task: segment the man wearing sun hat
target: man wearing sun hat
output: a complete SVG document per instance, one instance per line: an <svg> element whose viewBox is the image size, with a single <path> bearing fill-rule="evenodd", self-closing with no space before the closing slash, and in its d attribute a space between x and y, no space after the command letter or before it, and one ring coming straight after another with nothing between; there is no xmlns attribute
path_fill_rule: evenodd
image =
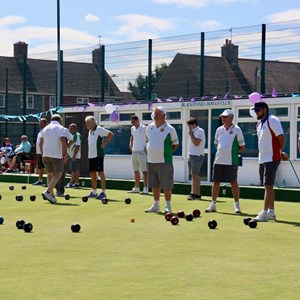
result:
<svg viewBox="0 0 300 300"><path fill-rule="evenodd" d="M173 186L173 174L174 172L172 159L174 151L178 148L179 144L178 137L175 128L165 121L167 112L166 108L162 106L154 107L154 121L147 126L145 136L146 142L147 158L148 180L148 186L152 189L154 201L153 205L144 211L148 213L160 213L160 194L161 188L164 192L165 200L165 212L172 212L171 205L171 198Z"/></svg>
<svg viewBox="0 0 300 300"><path fill-rule="evenodd" d="M240 152L245 150L245 143L243 133L239 126L233 124L234 112L230 109L226 109L220 116L223 125L217 128L214 142L216 146L217 150L214 161L213 168L213 174L212 178L213 182L212 189L212 200L209 206L204 212L216 212L216 202L219 192L221 182L231 182L232 193L234 200L234 211L237 213L241 213L239 202L240 191L237 180L238 162L238 156Z"/></svg>
<svg viewBox="0 0 300 300"><path fill-rule="evenodd" d="M256 102L253 108L259 121L257 125L258 146L259 152L259 172L261 184L265 186L264 201L264 208L254 219L261 222L265 222L269 220L276 220L276 216L274 209L275 192L273 187L275 182L276 172L281 160L286 154L282 152L285 146L285 136L279 119L275 116L269 114L269 108L267 103L263 102Z"/></svg>

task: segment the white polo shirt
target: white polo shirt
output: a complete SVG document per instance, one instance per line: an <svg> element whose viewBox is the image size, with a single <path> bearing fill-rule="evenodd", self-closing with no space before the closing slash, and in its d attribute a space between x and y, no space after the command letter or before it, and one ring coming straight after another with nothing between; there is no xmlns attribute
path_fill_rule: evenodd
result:
<svg viewBox="0 0 300 300"><path fill-rule="evenodd" d="M81 157L81 147L82 137L80 133L76 132L75 132L73 136L72 135L73 142L68 148L68 155L71 159L73 157L74 153L76 147L79 146L79 150L76 155L76 159L80 159Z"/></svg>
<svg viewBox="0 0 300 300"><path fill-rule="evenodd" d="M204 155L204 150L206 139L204 130L198 126L192 129L194 137L201 140L200 144L197 146L194 145L191 139L191 137L189 137L188 144L188 155L190 155L199 156Z"/></svg>
<svg viewBox="0 0 300 300"><path fill-rule="evenodd" d="M63 157L62 152L62 144L60 138L62 137L66 137L66 135L65 128L57 121L51 121L51 123L44 128L40 133L40 138L43 138L43 157L57 158L61 159Z"/></svg>
<svg viewBox="0 0 300 300"><path fill-rule="evenodd" d="M284 134L283 131L282 126L279 120L276 116L270 115L265 120L258 122L257 127L258 144L259 154L259 164L263 163L281 160L281 149L278 141L277 136Z"/></svg>
<svg viewBox="0 0 300 300"><path fill-rule="evenodd" d="M94 130L90 130L89 132L88 139L88 157L89 159L99 157L104 157L104 149L101 148L101 145L103 141L103 137L107 137L110 132L110 131L100 126L96 126Z"/></svg>
<svg viewBox="0 0 300 300"><path fill-rule="evenodd" d="M215 157L214 164L231 165L238 165L239 146L244 146L245 144L244 137L242 131L239 126L233 124L228 130L223 126L218 127L215 134L215 138L214 142L217 147L217 151Z"/></svg>
<svg viewBox="0 0 300 300"><path fill-rule="evenodd" d="M144 151L146 145L145 140L146 126L142 124L139 124L141 125L137 128L134 126L131 127L131 134L133 138L133 146L132 151Z"/></svg>
<svg viewBox="0 0 300 300"><path fill-rule="evenodd" d="M40 131L37 136L36 145L36 154L41 154L40 148L39 144L40 144L41 135L41 131Z"/></svg>
<svg viewBox="0 0 300 300"><path fill-rule="evenodd" d="M147 126L146 131L145 140L146 138L147 158L148 163L172 163L172 159L173 155L172 146L179 144L177 133L174 127L168 123L164 123L161 127L156 127L155 123L153 122Z"/></svg>

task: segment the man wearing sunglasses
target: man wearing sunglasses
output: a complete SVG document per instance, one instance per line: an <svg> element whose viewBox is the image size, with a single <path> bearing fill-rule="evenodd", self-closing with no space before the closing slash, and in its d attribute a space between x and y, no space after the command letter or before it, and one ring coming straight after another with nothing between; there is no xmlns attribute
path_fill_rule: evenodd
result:
<svg viewBox="0 0 300 300"><path fill-rule="evenodd" d="M253 108L256 114L258 122L257 127L259 158L259 172L261 184L265 186L264 201L264 208L255 218L256 221L263 222L270 220L276 220L276 215L274 211L274 202L275 198L274 185L277 169L283 156L287 155L283 151L285 144L285 138L281 123L277 117L269 114L269 108L266 102L257 102Z"/></svg>

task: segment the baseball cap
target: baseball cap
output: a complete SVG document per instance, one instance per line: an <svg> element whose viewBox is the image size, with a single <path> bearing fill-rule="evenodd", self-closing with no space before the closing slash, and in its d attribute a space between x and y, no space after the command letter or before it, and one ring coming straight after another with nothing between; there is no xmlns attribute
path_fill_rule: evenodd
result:
<svg viewBox="0 0 300 300"><path fill-rule="evenodd" d="M255 111L257 110L258 111L263 108L268 108L268 104L265 102L257 102L253 105L255 106L251 109Z"/></svg>
<svg viewBox="0 0 300 300"><path fill-rule="evenodd" d="M219 115L220 117L223 116L225 117L230 115L234 115L233 111L231 109L227 109L223 111L222 114Z"/></svg>
<svg viewBox="0 0 300 300"><path fill-rule="evenodd" d="M158 107L153 107L153 110L156 110L157 109L161 111L166 115L167 113L167 111L165 107L163 106L156 106Z"/></svg>

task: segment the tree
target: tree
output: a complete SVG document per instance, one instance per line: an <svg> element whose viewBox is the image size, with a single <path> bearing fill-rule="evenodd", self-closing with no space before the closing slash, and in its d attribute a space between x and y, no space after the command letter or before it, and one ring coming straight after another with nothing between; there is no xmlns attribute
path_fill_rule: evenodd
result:
<svg viewBox="0 0 300 300"><path fill-rule="evenodd" d="M137 100L146 100L147 98L147 76L143 76L140 72L137 77L134 82L135 83L129 82L128 85L128 89ZM156 65L154 70L152 73L152 90L155 86L155 85L160 79L161 78L168 67L169 66L165 63L161 63L160 65Z"/></svg>

